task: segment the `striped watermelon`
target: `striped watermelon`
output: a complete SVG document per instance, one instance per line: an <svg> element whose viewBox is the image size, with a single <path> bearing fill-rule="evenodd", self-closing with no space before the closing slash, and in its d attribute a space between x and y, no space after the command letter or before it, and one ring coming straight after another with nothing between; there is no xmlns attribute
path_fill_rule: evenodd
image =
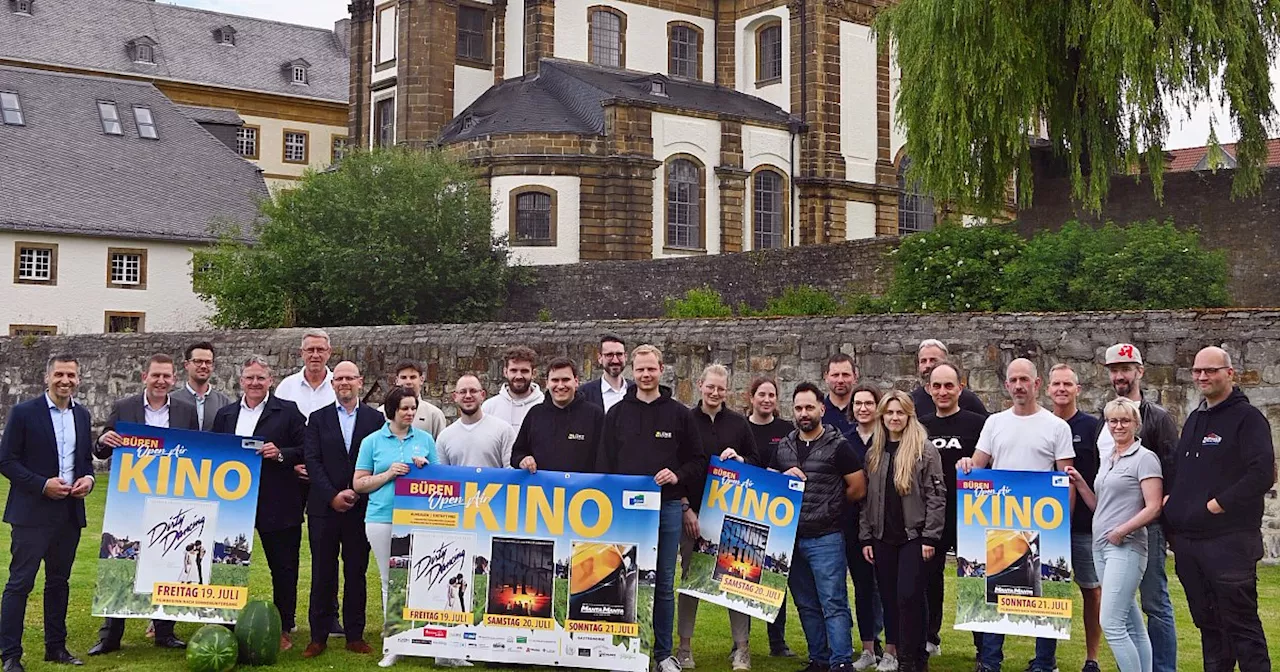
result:
<svg viewBox="0 0 1280 672"><path fill-rule="evenodd" d="M248 665L272 665L276 663L280 648L282 626L280 613L272 602L255 600L247 603L240 613L235 626L235 636L239 646L239 662Z"/></svg>
<svg viewBox="0 0 1280 672"><path fill-rule="evenodd" d="M209 624L202 627L190 638L186 651L188 666L191 672L229 672L236 666L239 647L235 636L225 626Z"/></svg>

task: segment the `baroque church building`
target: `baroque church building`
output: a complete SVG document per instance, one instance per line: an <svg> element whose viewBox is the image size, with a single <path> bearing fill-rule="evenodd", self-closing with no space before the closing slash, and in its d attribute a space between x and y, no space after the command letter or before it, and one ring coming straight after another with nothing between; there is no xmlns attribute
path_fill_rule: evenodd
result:
<svg viewBox="0 0 1280 672"><path fill-rule="evenodd" d="M894 127L892 103L895 76L888 51L871 32L870 24L884 0L352 0L349 135L366 146L440 146L477 166L496 203L494 232L507 235L517 260L535 265L725 253L907 233L933 227L934 203L902 186L904 136Z"/></svg>

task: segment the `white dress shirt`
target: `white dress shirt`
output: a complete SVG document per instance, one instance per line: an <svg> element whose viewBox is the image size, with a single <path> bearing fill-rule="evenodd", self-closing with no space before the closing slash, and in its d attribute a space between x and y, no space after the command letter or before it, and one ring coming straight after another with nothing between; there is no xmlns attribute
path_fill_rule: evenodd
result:
<svg viewBox="0 0 1280 672"><path fill-rule="evenodd" d="M168 395L164 404L159 410L153 410L144 393L143 398L144 421L147 426L169 428L170 426L170 403L171 399Z"/></svg>
<svg viewBox="0 0 1280 672"><path fill-rule="evenodd" d="M249 408L243 395L240 404L240 410L237 421L235 431L236 435L244 437L253 437L256 429L256 427L270 395L269 393L255 408Z"/></svg>
<svg viewBox="0 0 1280 672"><path fill-rule="evenodd" d="M625 377L620 388L615 389L602 377L600 380L600 384L604 410L607 413L610 408L624 398L628 387Z"/></svg>
<svg viewBox="0 0 1280 672"><path fill-rule="evenodd" d="M278 398L294 402L307 420L314 411L336 402L336 395L332 386L332 372L327 366L325 377L319 386L314 388L305 379L305 368L287 377L276 386L275 393Z"/></svg>

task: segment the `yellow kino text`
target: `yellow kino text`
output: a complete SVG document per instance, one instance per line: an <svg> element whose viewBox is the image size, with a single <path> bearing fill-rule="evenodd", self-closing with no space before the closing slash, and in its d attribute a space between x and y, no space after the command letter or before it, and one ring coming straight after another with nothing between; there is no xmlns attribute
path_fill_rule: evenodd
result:
<svg viewBox="0 0 1280 672"><path fill-rule="evenodd" d="M962 509L964 524L969 525L975 524L986 527L1003 527L1038 528L1042 530L1055 529L1065 521L1065 513L1059 500L1049 497L1043 497L1033 502L1031 497L1019 497L966 493L963 499Z"/></svg>
<svg viewBox="0 0 1280 672"><path fill-rule="evenodd" d="M706 505L717 508L736 515L759 521L767 520L772 526L781 527L789 524L795 513L793 503L784 497L771 497L766 493L744 487L740 483L709 480L710 486Z"/></svg>
<svg viewBox="0 0 1280 672"><path fill-rule="evenodd" d="M251 484L250 469L243 462L229 461L222 462L215 470L211 459L194 460L190 458L152 455L137 457L132 453L122 451L117 456L119 463L118 491L124 492L135 491L142 494L185 496L208 498L211 484L217 498L224 500L238 500L248 494ZM153 488L145 472L153 462L157 462L157 472ZM228 476L233 473L238 476L234 489L228 486Z"/></svg>
<svg viewBox="0 0 1280 672"><path fill-rule="evenodd" d="M523 531L528 534L536 533L540 519L551 535L563 535L566 517L573 532L582 538L596 538L606 533L612 524L613 510L611 500L602 492L595 489L582 489L573 494L566 505L566 493L564 488L552 488L550 498L544 487L493 483L484 486L483 491L476 482L466 482L464 492L466 505L463 517L463 529L475 529L478 521L485 529L517 532L523 519ZM505 490L505 520L500 524L493 510L494 499ZM595 504L594 520L589 522L584 511L588 504Z"/></svg>

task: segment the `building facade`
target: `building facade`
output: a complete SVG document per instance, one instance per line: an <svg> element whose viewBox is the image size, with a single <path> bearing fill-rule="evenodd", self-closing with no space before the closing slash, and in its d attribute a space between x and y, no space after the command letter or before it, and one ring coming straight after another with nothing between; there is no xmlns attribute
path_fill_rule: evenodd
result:
<svg viewBox="0 0 1280 672"><path fill-rule="evenodd" d="M220 136L239 154L261 168L268 183L274 187L295 182L308 167L323 168L344 150L347 140L348 66L345 20L329 30L219 13L144 0L0 0L0 64L122 78L152 83L174 102L195 108L231 111L241 119L232 137Z"/></svg>
<svg viewBox="0 0 1280 672"><path fill-rule="evenodd" d="M145 82L0 66L0 193L4 194L0 221L0 336L193 330L207 327L208 308L192 288L192 249L215 240L217 223L247 225L255 220L258 200L270 197L259 170L222 143L152 85Z"/></svg>
<svg viewBox="0 0 1280 672"><path fill-rule="evenodd" d="M885 0L634 0L354 0L351 5L349 134L363 146L441 146L478 166L496 201L495 233L507 235L517 260L534 265L723 253L908 233L934 226L933 201L914 193L902 180L904 136L894 128L891 100L896 81L888 50L878 42L869 25Z"/></svg>

